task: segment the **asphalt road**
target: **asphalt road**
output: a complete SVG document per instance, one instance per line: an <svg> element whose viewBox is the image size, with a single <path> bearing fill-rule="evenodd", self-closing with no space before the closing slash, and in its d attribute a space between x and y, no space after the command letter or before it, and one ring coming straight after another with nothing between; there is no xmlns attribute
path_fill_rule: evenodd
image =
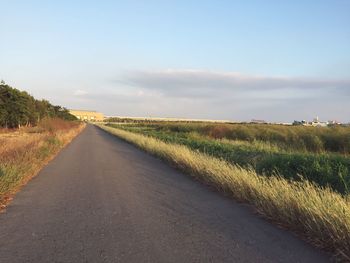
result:
<svg viewBox="0 0 350 263"><path fill-rule="evenodd" d="M16 197L4 213L0 214L0 263L31 262L35 263L50 262L241 262L328 262L327 255L313 248L287 231L278 228L260 218L248 207L227 198L143 152L94 126L88 126L85 130L30 182Z"/></svg>

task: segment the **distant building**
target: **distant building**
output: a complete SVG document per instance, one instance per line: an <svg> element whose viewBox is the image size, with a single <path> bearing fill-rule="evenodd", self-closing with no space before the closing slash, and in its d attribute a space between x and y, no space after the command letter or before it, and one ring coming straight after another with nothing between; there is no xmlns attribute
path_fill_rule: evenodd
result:
<svg viewBox="0 0 350 263"><path fill-rule="evenodd" d="M314 121L308 122L306 120L298 121L294 121L293 124L294 125L313 126L316 127L325 127L330 126L341 125L343 124L337 121L331 121L323 122L319 120L318 115L317 117L312 120Z"/></svg>
<svg viewBox="0 0 350 263"><path fill-rule="evenodd" d="M85 121L102 121L104 120L104 116L102 113L94 111L84 110L69 110L69 112L80 120Z"/></svg>
<svg viewBox="0 0 350 263"><path fill-rule="evenodd" d="M328 126L328 122L322 122L320 121L318 115L311 123L312 126L319 127L324 127Z"/></svg>
<svg viewBox="0 0 350 263"><path fill-rule="evenodd" d="M336 120L329 120L328 123L329 126L335 126L342 125L342 123Z"/></svg>

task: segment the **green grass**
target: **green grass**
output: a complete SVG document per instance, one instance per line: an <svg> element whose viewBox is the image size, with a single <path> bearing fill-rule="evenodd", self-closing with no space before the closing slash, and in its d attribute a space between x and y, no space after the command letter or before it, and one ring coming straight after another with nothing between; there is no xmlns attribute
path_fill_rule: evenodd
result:
<svg viewBox="0 0 350 263"><path fill-rule="evenodd" d="M190 125L182 125L175 129L176 125L172 124L170 129L167 125L163 126L159 124L155 125L131 125L109 124L111 127L115 127L153 137L168 143L174 143L184 145L192 149L246 168L255 170L258 174L267 176L278 175L291 180L300 180L303 178L324 187L328 186L342 194L349 194L350 182L350 158L346 155L335 153L326 152L320 153L293 150L284 148L272 142L264 141L249 141L221 139L216 139L207 135L203 135ZM194 127L198 127L197 123Z"/></svg>
<svg viewBox="0 0 350 263"><path fill-rule="evenodd" d="M329 188L321 188L305 180L297 182L287 180L278 176L267 177L258 175L255 171L241 168L226 161L203 153L199 151L195 151L186 146L167 142L148 136L116 128L100 125L101 128L170 163L174 166L202 181L213 186L238 200L246 202L252 205L264 216L305 235L307 239L318 245L331 251L344 261L350 261L350 195L343 196L333 191Z"/></svg>
<svg viewBox="0 0 350 263"><path fill-rule="evenodd" d="M247 141L247 142L260 141L274 144L286 150L299 151L304 151L317 153L326 152L335 152L343 154L350 154L350 127L337 126L331 127L317 127L295 126L251 124L229 124L201 123L195 122L191 123L179 122L148 122L130 123L127 125L142 127L151 127L158 130L177 132L197 132L202 135L217 139L223 139Z"/></svg>

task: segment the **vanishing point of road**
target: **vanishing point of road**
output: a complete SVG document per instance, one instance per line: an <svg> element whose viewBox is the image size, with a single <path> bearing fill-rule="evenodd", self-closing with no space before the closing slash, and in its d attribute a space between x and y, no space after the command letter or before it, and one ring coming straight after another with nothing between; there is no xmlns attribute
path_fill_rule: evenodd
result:
<svg viewBox="0 0 350 263"><path fill-rule="evenodd" d="M0 216L0 263L30 262L34 263L51 262L92 262L235 262L329 262L328 255L314 248L287 231L281 229L260 218L251 208L226 197L170 167L161 161L149 155L94 126L88 125L86 129L16 195L12 202Z"/></svg>

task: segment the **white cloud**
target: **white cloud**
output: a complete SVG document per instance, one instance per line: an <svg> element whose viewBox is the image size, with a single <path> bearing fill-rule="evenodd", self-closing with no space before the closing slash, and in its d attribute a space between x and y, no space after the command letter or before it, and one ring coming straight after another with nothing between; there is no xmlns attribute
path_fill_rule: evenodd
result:
<svg viewBox="0 0 350 263"><path fill-rule="evenodd" d="M157 91L166 96L183 97L207 97L211 98L219 96L244 96L249 94L251 96L263 95L263 97L275 97L276 93L280 97L289 97L298 96L308 93L311 95L329 91L338 92L344 95L350 95L350 80L341 80L306 78L297 78L273 76L264 76L243 74L236 72L222 72L194 70L163 70L161 71L130 71L122 76L121 81L133 87Z"/></svg>
<svg viewBox="0 0 350 263"><path fill-rule="evenodd" d="M75 95L73 96L83 96L88 94L88 92L84 90L78 89L79 90L75 90L73 94Z"/></svg>

